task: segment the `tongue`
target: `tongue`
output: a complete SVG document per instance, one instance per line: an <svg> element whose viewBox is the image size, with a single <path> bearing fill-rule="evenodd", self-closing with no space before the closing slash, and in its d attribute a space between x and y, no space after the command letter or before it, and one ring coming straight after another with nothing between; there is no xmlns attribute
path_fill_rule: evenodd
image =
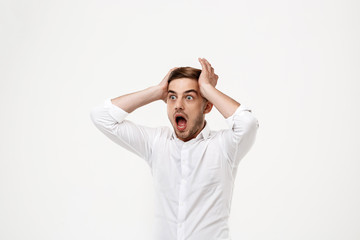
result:
<svg viewBox="0 0 360 240"><path fill-rule="evenodd" d="M186 120L182 118L178 120L178 124L179 128L185 128L186 126Z"/></svg>

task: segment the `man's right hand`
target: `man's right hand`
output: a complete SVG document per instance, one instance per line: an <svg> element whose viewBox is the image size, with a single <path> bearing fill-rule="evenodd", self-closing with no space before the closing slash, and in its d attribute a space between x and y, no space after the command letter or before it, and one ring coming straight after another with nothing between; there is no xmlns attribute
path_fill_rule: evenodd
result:
<svg viewBox="0 0 360 240"><path fill-rule="evenodd" d="M158 86L161 88L162 93L160 99L162 99L165 103L167 102L168 88L168 83L169 77L172 71L178 68L179 67L175 67L169 70L169 71L163 79L159 84Z"/></svg>

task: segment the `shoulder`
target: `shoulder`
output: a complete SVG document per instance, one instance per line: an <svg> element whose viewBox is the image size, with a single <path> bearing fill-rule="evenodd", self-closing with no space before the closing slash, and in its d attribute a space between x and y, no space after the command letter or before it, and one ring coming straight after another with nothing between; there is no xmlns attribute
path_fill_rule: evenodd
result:
<svg viewBox="0 0 360 240"><path fill-rule="evenodd" d="M207 141L212 144L217 146L219 148L223 148L229 145L232 145L229 143L233 142L231 140L233 136L233 132L232 129L223 129L219 130L211 130L207 138Z"/></svg>
<svg viewBox="0 0 360 240"><path fill-rule="evenodd" d="M223 140L223 138L232 130L228 129L222 129L220 130L212 130L210 131L208 136L207 139L209 141L219 141Z"/></svg>

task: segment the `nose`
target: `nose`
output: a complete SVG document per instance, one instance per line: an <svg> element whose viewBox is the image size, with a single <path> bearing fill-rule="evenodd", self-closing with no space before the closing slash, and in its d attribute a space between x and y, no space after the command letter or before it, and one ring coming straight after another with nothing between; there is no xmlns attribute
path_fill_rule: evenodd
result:
<svg viewBox="0 0 360 240"><path fill-rule="evenodd" d="M176 101L175 106L175 110L183 109L182 110L184 109L183 102L181 98L178 98Z"/></svg>

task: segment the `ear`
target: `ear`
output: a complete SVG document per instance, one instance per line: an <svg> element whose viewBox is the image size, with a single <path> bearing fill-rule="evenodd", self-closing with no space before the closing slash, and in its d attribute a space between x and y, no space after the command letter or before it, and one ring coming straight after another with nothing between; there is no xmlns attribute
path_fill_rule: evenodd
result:
<svg viewBox="0 0 360 240"><path fill-rule="evenodd" d="M206 114L210 112L213 106L213 104L211 102L207 101L205 105L203 113Z"/></svg>

